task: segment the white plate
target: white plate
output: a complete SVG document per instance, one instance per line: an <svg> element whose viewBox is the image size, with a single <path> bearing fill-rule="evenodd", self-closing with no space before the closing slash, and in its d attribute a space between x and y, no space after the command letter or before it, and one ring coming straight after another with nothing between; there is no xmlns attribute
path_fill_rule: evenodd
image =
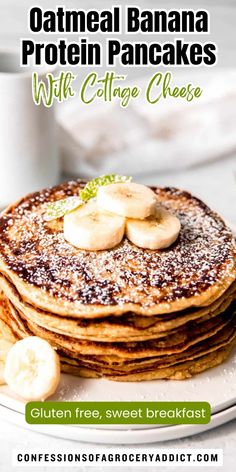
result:
<svg viewBox="0 0 236 472"><path fill-rule="evenodd" d="M234 349L228 360L219 366L208 370L192 378L183 381L165 380L156 380L141 382L116 382L103 379L89 379L81 378L66 374L62 374L61 381L56 393L49 400L62 401L206 401L210 403L212 408L212 413L216 413L235 404L236 404L236 349ZM24 413L25 403L13 394L6 385L0 386L0 404L20 413ZM143 424L138 426L143 429Z"/></svg>
<svg viewBox="0 0 236 472"><path fill-rule="evenodd" d="M129 429L123 430L113 430L103 429L102 431L96 428L86 429L69 425L28 425L25 421L23 415L0 405L0 417L4 420L30 430L36 432L69 440L75 440L84 442L106 444L145 444L166 441L190 436L201 433L219 426L236 418L236 405L231 407L213 415L210 423L206 425L180 425L160 428L154 427L143 430L133 430Z"/></svg>
<svg viewBox="0 0 236 472"><path fill-rule="evenodd" d="M24 403L13 395L5 385L0 388L0 416L23 427L51 435L77 440L104 443L141 443L162 440L166 440L198 433L215 427L236 417L236 367L236 349L226 362L195 377L184 381L166 381L162 380L137 383L122 383L99 379L84 379L63 374L59 388L49 400L72 401L203 401L208 401L212 408L212 421L206 425L171 425L167 426L159 425L128 425L90 425L86 426L76 425L27 425L24 419Z"/></svg>

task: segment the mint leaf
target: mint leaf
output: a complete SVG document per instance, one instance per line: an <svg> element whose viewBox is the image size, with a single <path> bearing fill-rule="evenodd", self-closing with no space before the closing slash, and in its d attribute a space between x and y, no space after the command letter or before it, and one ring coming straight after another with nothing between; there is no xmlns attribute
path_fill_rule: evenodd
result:
<svg viewBox="0 0 236 472"><path fill-rule="evenodd" d="M85 187L81 190L80 191L79 195L81 199L85 202L91 199L92 198L96 198L99 187L104 186L115 183L124 183L129 182L133 179L130 177L117 175L115 174L112 174L108 175L104 175L96 178L87 183Z"/></svg>
<svg viewBox="0 0 236 472"><path fill-rule="evenodd" d="M84 203L79 197L68 197L68 198L56 201L57 202L52 202L47 205L47 209L44 217L45 221L50 221L61 217L75 209L80 206Z"/></svg>

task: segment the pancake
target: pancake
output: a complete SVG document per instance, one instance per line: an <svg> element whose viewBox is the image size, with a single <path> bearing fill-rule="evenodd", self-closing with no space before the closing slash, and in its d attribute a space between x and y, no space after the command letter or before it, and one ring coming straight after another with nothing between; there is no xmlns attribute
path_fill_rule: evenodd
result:
<svg viewBox="0 0 236 472"><path fill-rule="evenodd" d="M181 225L180 235L175 243L167 249L151 250L138 248L125 238L116 248L103 251L91 251L79 250L65 241L63 234L63 218L46 223L44 216L48 202L53 202L77 194L86 182L74 181L29 195L9 207L0 217L0 331L14 341L30 336L37 336L48 341L57 351L60 357L63 371L86 377L103 377L118 381L135 381L157 379L171 379L182 380L219 364L227 358L236 342L236 248L233 236L220 217L199 200L186 192L171 188L153 188L159 203L179 218Z"/></svg>
<svg viewBox="0 0 236 472"><path fill-rule="evenodd" d="M212 338L210 343L206 340L199 343L198 345L191 348L177 356L168 356L142 361L141 359L139 363L135 360L132 365L124 368L120 366L108 365L99 365L97 362L91 363L85 355L78 358L67 357L65 353L58 351L63 362L65 362L70 365L95 369L102 374L114 375L115 374L123 374L146 371L150 372L150 369L161 369L182 363L187 360L195 360L200 357L227 346L227 345L234 346L236 330L236 320L235 316L231 321L230 329L226 326ZM25 336L32 334L25 332Z"/></svg>
<svg viewBox="0 0 236 472"><path fill-rule="evenodd" d="M109 365L99 365L98 360L103 356L96 356L94 363L91 360L91 356L83 356L75 358L67 356L65 352L58 350L61 360L62 371L86 377L105 377L112 380L121 381L134 381L167 378L182 380L202 371L219 364L229 355L235 343L236 335L236 326L235 303L228 310L228 318L223 327L210 338L210 343L208 338L200 342L177 355L172 355L161 356L150 359L128 361L123 367L113 360L113 364ZM0 295L0 327L2 318L12 336L16 340L22 337L28 336L33 334L21 321L12 316L12 308L9 302L3 294ZM226 312L224 316L226 319Z"/></svg>
<svg viewBox="0 0 236 472"><path fill-rule="evenodd" d="M143 361L138 366L136 361L136 365L129 368L123 369L119 366L115 368L107 366L100 366L96 364L89 364L88 360L83 358L79 359L68 357L63 353L58 350L61 360L61 367L63 372L90 378L97 378L104 377L114 381L140 381L158 379L166 379L183 380L223 362L229 356L231 351L235 344L235 318L233 330L228 327L215 335L210 341L207 339L184 353L184 358L179 353L178 357L167 356L157 359L149 359L150 365L146 364L147 360ZM12 331L12 327L8 327L16 340L19 338L16 332ZM29 332L26 333L21 338L33 334ZM95 357L98 361L99 356ZM222 334L224 330L226 334Z"/></svg>
<svg viewBox="0 0 236 472"><path fill-rule="evenodd" d="M110 316L110 317L92 320L90 319L83 320L60 316L46 312L36 308L24 301L14 286L5 278L0 275L0 287L12 304L23 316L27 320L49 330L59 334L63 334L81 339L87 339L93 341L116 341L116 342L154 339L164 337L171 331L176 330L188 322L205 317L205 319L216 316L226 310L235 297L236 283L233 283L227 291L217 300L207 307L201 308L191 308L181 312L156 316L145 317L141 315L137 316L133 313L127 313L119 317Z"/></svg>
<svg viewBox="0 0 236 472"><path fill-rule="evenodd" d="M210 338L215 334L221 330L224 325L230 324L232 316L217 317L217 323L205 323L197 328L195 326L195 332L191 334L193 326L188 326L184 332L178 332L161 339L141 342L125 343L103 343L80 340L76 340L73 338L53 334L35 324L27 323L26 327L32 334L47 340L56 347L69 353L72 357L76 357L80 355L92 355L96 356L103 355L116 356L125 359L139 359L164 355L169 355L185 351L189 347L197 343L202 340L207 339L210 343Z"/></svg>
<svg viewBox="0 0 236 472"><path fill-rule="evenodd" d="M109 375L102 374L97 370L93 368L78 367L62 360L61 363L63 371L70 374L88 378L95 378L104 377L114 381L135 382L161 379L178 380L183 380L188 379L195 375L218 365L225 361L230 354L236 342L232 342L231 344L219 350L201 357L193 363L192 361L182 363L182 364L169 367L162 369L146 370L143 372L136 372L135 374L117 375L107 374Z"/></svg>
<svg viewBox="0 0 236 472"><path fill-rule="evenodd" d="M24 333L38 336L48 341L57 348L68 353L73 357L84 355L91 355L98 356L103 355L120 357L126 359L137 359L165 355L170 355L184 351L189 347L205 339L209 339L227 325L228 325L234 316L234 310L229 309L224 313L210 320L197 323L189 323L179 331L169 335L164 338L140 342L113 342L99 342L77 339L51 332L35 324L25 320L8 300L8 309L9 323L12 324L14 331L18 330L21 337Z"/></svg>
<svg viewBox="0 0 236 472"><path fill-rule="evenodd" d="M82 359L74 359L61 354L60 355L61 362L71 366L87 368L92 370L94 369L98 372L103 376L122 376L133 375L137 373L143 373L153 371L163 371L171 367L174 367L180 371L181 371L184 362L189 362L196 363L204 356L208 356L213 353L219 352L221 349L225 349L234 347L236 343L235 338L235 333L226 342L222 342L220 346L215 346L211 349L207 349L203 350L202 354L196 355L192 357L190 354L185 357L184 356L177 362L175 362L170 359L166 359L166 361L160 362L153 362L148 365L141 364L140 366L124 368L117 368L105 366L101 366L95 363L93 364L86 361Z"/></svg>
<svg viewBox="0 0 236 472"><path fill-rule="evenodd" d="M92 367L99 367L107 370L129 372L134 371L143 367L146 369L154 365L161 367L175 364L187 359L193 359L232 342L235 336L236 324L236 318L235 314L236 308L234 303L228 310L227 322L216 330L216 334L211 332L210 343L208 338L193 345L178 354L163 356L163 355L150 358L127 359L116 356L97 355L97 356L76 354L65 348L59 348L55 342L52 342L52 345L57 348L58 352L62 357L69 356L74 364L84 365ZM28 325L23 323L25 322L13 315L12 308L8 302L5 306L7 306L7 310L4 309L3 317L5 322L9 324L15 334L17 334L17 338L29 336L33 334L29 329Z"/></svg>
<svg viewBox="0 0 236 472"><path fill-rule="evenodd" d="M235 244L233 236L220 217L199 200L186 192L171 188L154 188L158 201L165 207L173 212L181 220L181 232L175 244L168 248L160 251L140 249L124 238L120 245L111 250L92 252L77 249L65 241L62 230L62 219L49 223L44 220L46 204L78 193L85 183L78 181L74 181L29 195L7 209L0 218L0 271L11 281L25 301L43 310L63 316L86 318L98 318L130 312L147 316L176 312L190 307L208 306L222 295L236 278L235 257Z"/></svg>
<svg viewBox="0 0 236 472"><path fill-rule="evenodd" d="M95 356L77 355L71 356L71 352L66 349L62 350L56 347L58 353L62 359L67 358L67 362L76 365L88 367L92 368L96 368L102 372L109 373L131 373L144 370L150 370L150 368L157 367L161 368L175 365L187 360L193 360L205 354L219 349L220 348L232 343L235 339L236 332L235 319L235 315L229 323L217 332L217 334L212 336L210 344L209 344L208 340L204 340L178 354L157 356L150 358L127 360L112 356L111 357L108 363L106 356ZM35 334L26 330L20 332L14 320L10 323L13 333L18 336L26 337ZM55 347L54 343L51 344Z"/></svg>
<svg viewBox="0 0 236 472"><path fill-rule="evenodd" d="M15 337L12 333L12 331L11 329L6 322L1 319L0 320L0 337L2 337L7 340L14 342L16 341ZM1 307L0 309L1 311Z"/></svg>
<svg viewBox="0 0 236 472"><path fill-rule="evenodd" d="M103 371L114 373L123 373L134 372L149 369L155 367L163 368L178 364L188 360L192 360L231 344L235 340L236 334L236 321L234 316L231 320L228 326L224 326L216 335L212 336L210 344L205 340L204 340L189 348L185 351L178 354L162 356L157 357L140 359L124 361L123 359L114 361L114 357L107 362L103 362L104 356L97 356L93 358L90 356L79 356L74 358L59 350L58 351L62 359L65 359L73 365L92 367L100 368Z"/></svg>

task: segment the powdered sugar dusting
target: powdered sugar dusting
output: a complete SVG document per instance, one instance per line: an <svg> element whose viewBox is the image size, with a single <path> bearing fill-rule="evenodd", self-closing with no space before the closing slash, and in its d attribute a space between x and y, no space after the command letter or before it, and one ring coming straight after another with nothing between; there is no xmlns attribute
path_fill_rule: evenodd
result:
<svg viewBox="0 0 236 472"><path fill-rule="evenodd" d="M14 208L0 218L0 229L1 233L0 244L1 257L10 269L26 282L41 289L54 297L78 304L116 305L121 306L125 303L137 303L147 307L162 302L169 302L198 294L233 273L235 265L235 248L232 234L220 218L200 201L189 194L172 188L155 189L159 202L178 216L181 222L181 231L177 242L170 248L160 251L153 251L140 249L133 245L125 238L119 246L111 250L96 252L78 250L64 240L62 219L49 223L43 220L47 202L78 194L79 190L85 183L74 181L53 188L42 191L25 198Z"/></svg>

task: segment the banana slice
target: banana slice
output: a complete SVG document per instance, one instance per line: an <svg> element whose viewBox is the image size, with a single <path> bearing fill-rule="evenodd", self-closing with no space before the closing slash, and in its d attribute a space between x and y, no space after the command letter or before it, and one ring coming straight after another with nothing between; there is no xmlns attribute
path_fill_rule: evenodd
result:
<svg viewBox="0 0 236 472"><path fill-rule="evenodd" d="M155 215L143 220L131 219L127 219L126 224L126 235L130 241L131 241L138 247L150 249L160 249L169 247L178 237L180 230L180 223L179 219L168 211L160 207L156 207Z"/></svg>
<svg viewBox="0 0 236 472"><path fill-rule="evenodd" d="M95 202L91 201L74 211L64 216L64 236L67 241L78 248L93 251L108 249L112 248L120 243L124 235L125 225L125 218L118 215L113 214L100 210Z"/></svg>
<svg viewBox="0 0 236 472"><path fill-rule="evenodd" d="M155 211L156 203L156 197L153 191L149 188L143 185L135 183L117 183L98 188L97 199L98 206L105 210L127 217L143 219L151 215Z"/></svg>
<svg viewBox="0 0 236 472"><path fill-rule="evenodd" d="M43 400L54 393L60 381L60 364L58 355L48 342L38 337L32 336L16 342L9 351L7 356L4 375L5 379L11 390L26 400Z"/></svg>
<svg viewBox="0 0 236 472"><path fill-rule="evenodd" d="M0 385L5 384L4 372L7 355L9 351L13 345L13 343L1 337L0 340Z"/></svg>

